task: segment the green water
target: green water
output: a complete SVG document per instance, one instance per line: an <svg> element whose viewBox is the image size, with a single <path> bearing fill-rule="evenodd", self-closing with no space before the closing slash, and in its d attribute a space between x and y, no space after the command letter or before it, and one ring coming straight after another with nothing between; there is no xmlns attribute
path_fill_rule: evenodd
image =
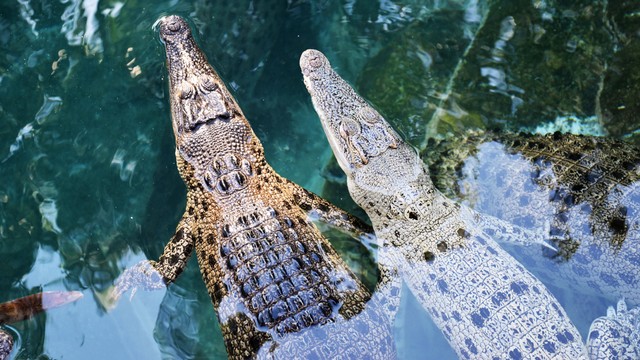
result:
<svg viewBox="0 0 640 360"><path fill-rule="evenodd" d="M187 18L197 28L196 38L235 96L264 145L268 161L282 175L315 192L323 191L323 169L331 154L302 82L297 60L304 49L315 48L325 52L342 76L353 83L414 145L421 146L427 136L468 127L536 128L573 115L585 131L635 140L639 70L635 66L639 49L640 6L631 1L484 1L480 0L422 1L294 1L177 1L19 0L0 3L0 281L0 302L43 290L81 290L85 297L76 303L12 326L21 343L17 358L116 359L199 358L224 358L225 350L212 308L194 260L184 275L167 291L139 292L107 312L102 295L122 270L144 257L157 258L183 212L185 191L175 168L163 51L153 24L161 16L174 13ZM427 316L412 299L405 299L397 324L402 356L454 356ZM364 278L376 277L361 248L348 243L337 244ZM350 207L344 187L335 201Z"/></svg>

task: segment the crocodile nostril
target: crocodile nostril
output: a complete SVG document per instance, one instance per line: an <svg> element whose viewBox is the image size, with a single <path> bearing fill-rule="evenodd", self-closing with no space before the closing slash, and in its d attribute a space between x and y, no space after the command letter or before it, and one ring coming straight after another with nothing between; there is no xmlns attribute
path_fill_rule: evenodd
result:
<svg viewBox="0 0 640 360"><path fill-rule="evenodd" d="M164 18L160 21L161 25L161 33L164 35L172 35L181 32L186 25L185 21L181 18L177 16L170 16Z"/></svg>
<svg viewBox="0 0 640 360"><path fill-rule="evenodd" d="M324 64L326 59L322 53L316 50L310 49L305 50L301 56L301 60L300 62L303 69L308 68L317 69L322 68Z"/></svg>
<svg viewBox="0 0 640 360"><path fill-rule="evenodd" d="M174 32L178 32L180 29L180 25L178 22L174 21L167 24L166 28L171 31Z"/></svg>
<svg viewBox="0 0 640 360"><path fill-rule="evenodd" d="M322 59L317 56L316 56L309 59L309 63L312 67L317 68L321 67L322 65Z"/></svg>

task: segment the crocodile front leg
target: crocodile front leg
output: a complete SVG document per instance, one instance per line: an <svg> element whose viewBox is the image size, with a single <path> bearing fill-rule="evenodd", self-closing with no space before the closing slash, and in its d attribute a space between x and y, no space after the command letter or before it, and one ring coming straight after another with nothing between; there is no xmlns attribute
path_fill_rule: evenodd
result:
<svg viewBox="0 0 640 360"><path fill-rule="evenodd" d="M368 247L376 240L372 227L356 217L339 208L326 200L311 192L292 182L287 180L293 194L293 198L297 205L303 210L307 212L308 216L314 220L318 220L330 226L359 240Z"/></svg>
<svg viewBox="0 0 640 360"><path fill-rule="evenodd" d="M113 299L117 300L124 292L132 289L132 297L138 287L142 288L146 290L155 290L163 288L175 281L185 268L188 260L192 254L195 244L193 236L193 221L191 217L185 216L179 223L176 231L166 246L162 254L157 262L152 260L144 260L123 272L116 281L112 294Z"/></svg>

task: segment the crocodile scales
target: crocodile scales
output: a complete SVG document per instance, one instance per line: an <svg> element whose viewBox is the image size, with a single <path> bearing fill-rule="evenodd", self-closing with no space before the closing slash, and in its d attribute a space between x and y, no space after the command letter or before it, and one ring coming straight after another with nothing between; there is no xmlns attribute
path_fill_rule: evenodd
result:
<svg viewBox="0 0 640 360"><path fill-rule="evenodd" d="M307 50L301 56L300 63L305 83L338 163L346 174L349 191L354 201L364 209L371 219L378 238L380 265L387 274L397 272L443 333L460 358L587 358L587 352L576 329L560 305L543 284L500 247L487 233L496 222L483 222L479 214L445 197L432 185L427 169L415 150L403 141L382 117L358 95L331 67L325 56L317 50ZM597 332L590 334L588 348L592 356L604 358L613 352L600 351L600 343L615 351L623 358L632 358L638 353L637 345L620 340L622 334L609 326L616 318L611 316L594 325ZM637 339L638 314L627 317L623 327Z"/></svg>
<svg viewBox="0 0 640 360"><path fill-rule="evenodd" d="M218 317L229 357L234 359L260 357L305 358L309 357L332 358L338 356L373 358L395 358L395 349L385 309L385 299L375 297L368 303L371 296L311 221L308 215L348 232L362 234L371 231L370 227L324 200L278 175L266 162L262 146L236 102L198 47L185 20L176 15L159 19L159 30L167 56L172 124L175 137L177 167L188 189L186 210L175 232L158 261L144 261L124 272L117 281L114 293L116 298L129 289L140 287L148 289L161 288L175 281L195 248L201 272Z"/></svg>
<svg viewBox="0 0 640 360"><path fill-rule="evenodd" d="M27 319L43 311L61 306L79 299L83 296L82 293L75 291L65 292L67 291L50 291L30 295L0 304L0 325L9 324ZM0 360L4 360L8 358L14 345L13 338L10 333L0 328Z"/></svg>
<svg viewBox="0 0 640 360"><path fill-rule="evenodd" d="M435 185L451 198L461 201L482 213L492 215L523 227L533 229L548 229L545 235L551 239L558 252L545 250L542 257L538 247L519 248L513 255L547 282L591 295L604 296L610 301L624 297L629 305L640 306L640 182L640 150L629 144L615 139L558 133L539 135L520 133L467 131L462 134L431 141L421 154L428 165Z"/></svg>

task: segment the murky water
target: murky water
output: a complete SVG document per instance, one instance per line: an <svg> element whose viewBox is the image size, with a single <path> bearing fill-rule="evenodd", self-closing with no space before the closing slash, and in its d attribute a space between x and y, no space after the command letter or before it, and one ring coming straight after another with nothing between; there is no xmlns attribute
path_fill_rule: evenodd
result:
<svg viewBox="0 0 640 360"><path fill-rule="evenodd" d="M84 291L84 300L12 327L20 342L17 358L28 359L44 355L55 359L115 358L119 359L218 358L226 356L221 333L194 260L176 284L166 291L140 292L112 307L102 295L122 270L144 257L157 258L183 212L185 190L175 168L163 50L152 24L162 15L177 14L186 18L196 27L197 40L234 94L265 147L267 159L280 174L313 191L322 193L331 152L303 85L298 64L299 55L308 47L324 51L335 67L417 147L424 146L427 137L472 127L519 130L556 129L617 137L637 143L638 77L640 6L630 1L560 1L546 0L355 1L177 1L19 0L0 3L0 302L42 290L67 289ZM455 356L414 299L405 298L396 325L401 356L438 358ZM365 250L349 241L335 241L354 268L372 285L377 275ZM553 288L571 313L602 315L610 303L582 298ZM344 206L350 206L345 187L329 195ZM579 315L574 320L584 336L592 319Z"/></svg>

